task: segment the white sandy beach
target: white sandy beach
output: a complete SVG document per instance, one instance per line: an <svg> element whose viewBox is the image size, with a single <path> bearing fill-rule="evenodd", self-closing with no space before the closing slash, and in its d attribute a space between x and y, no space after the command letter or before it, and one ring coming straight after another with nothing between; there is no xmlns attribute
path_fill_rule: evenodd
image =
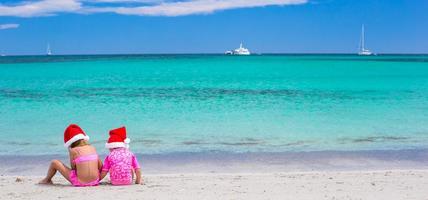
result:
<svg viewBox="0 0 428 200"><path fill-rule="evenodd" d="M145 184L128 186L112 186L106 183L96 187L79 188L73 187L64 179L58 176L54 179L55 185L37 185L37 181L42 177L30 176L0 176L0 199L29 199L33 200L42 199L92 199L96 200L113 199L306 199L310 200L317 199L348 199L379 200L383 199L394 200L428 200L428 170L395 170L393 171L370 171L326 172L250 173L240 173L226 174L208 173L194 174L190 173L178 174L149 174L144 176Z"/></svg>

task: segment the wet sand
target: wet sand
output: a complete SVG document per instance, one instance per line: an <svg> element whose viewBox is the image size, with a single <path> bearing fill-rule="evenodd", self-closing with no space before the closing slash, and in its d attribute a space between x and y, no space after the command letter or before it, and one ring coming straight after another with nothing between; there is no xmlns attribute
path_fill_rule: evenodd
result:
<svg viewBox="0 0 428 200"><path fill-rule="evenodd" d="M153 154L149 155L141 154L137 154L143 173L148 174L166 174L189 173L258 173L273 172L277 173L286 172L334 171L353 171L384 170L399 170L428 169L428 149L411 149L409 150L383 150L361 151L330 151L308 152L269 152L247 153L210 152L200 153L185 153ZM67 155L46 155L22 156L18 155L0 156L0 175L22 175L41 176L45 174L47 167L52 159L61 159L65 164L69 165ZM106 155L99 155L102 159Z"/></svg>

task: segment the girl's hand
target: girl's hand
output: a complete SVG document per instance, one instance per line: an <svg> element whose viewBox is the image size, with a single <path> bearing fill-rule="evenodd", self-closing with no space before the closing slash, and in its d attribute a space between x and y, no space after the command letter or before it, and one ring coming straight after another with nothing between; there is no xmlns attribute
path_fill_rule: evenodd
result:
<svg viewBox="0 0 428 200"><path fill-rule="evenodd" d="M134 184L145 185L145 182L142 180L138 180L138 179L134 182L136 183Z"/></svg>
<svg viewBox="0 0 428 200"><path fill-rule="evenodd" d="M135 183L138 184L142 184L144 182L142 177L141 174L141 170L139 169L137 169L134 171L136 175L136 178Z"/></svg>

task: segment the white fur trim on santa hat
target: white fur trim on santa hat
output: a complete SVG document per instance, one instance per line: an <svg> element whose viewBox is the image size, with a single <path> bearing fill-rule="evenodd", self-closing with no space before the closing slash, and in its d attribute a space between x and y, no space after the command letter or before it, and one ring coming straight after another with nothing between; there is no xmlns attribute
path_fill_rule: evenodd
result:
<svg viewBox="0 0 428 200"><path fill-rule="evenodd" d="M106 143L105 146L106 148L111 149L115 148L126 147L126 144L123 142L113 142L111 143Z"/></svg>
<svg viewBox="0 0 428 200"><path fill-rule="evenodd" d="M132 141L128 138L127 138L123 141L125 142L115 142L107 143L106 142L105 147L109 149L117 148L126 147L124 148L129 148L129 143Z"/></svg>
<svg viewBox="0 0 428 200"><path fill-rule="evenodd" d="M77 141L82 139L88 141L89 141L90 137L89 139L89 136L82 134L77 134L65 143L64 146L67 148L71 146L71 144Z"/></svg>

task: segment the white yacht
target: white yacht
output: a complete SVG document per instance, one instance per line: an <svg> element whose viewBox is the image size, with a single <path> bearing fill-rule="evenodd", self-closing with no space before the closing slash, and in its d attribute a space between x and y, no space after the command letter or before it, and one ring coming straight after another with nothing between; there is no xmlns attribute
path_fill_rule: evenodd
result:
<svg viewBox="0 0 428 200"><path fill-rule="evenodd" d="M362 26L362 30L361 34L360 43L358 55L366 56L373 55L373 54L370 50L365 48L365 39L364 24Z"/></svg>
<svg viewBox="0 0 428 200"><path fill-rule="evenodd" d="M232 51L226 51L225 54L230 55L249 55L251 54L249 50L246 48L244 48L242 43L241 43L239 48L236 49Z"/></svg>
<svg viewBox="0 0 428 200"><path fill-rule="evenodd" d="M235 55L250 55L250 51L246 48L244 48L242 43L241 43L239 48L234 50L235 51L233 51Z"/></svg>
<svg viewBox="0 0 428 200"><path fill-rule="evenodd" d="M50 48L50 44L48 44L47 47L46 55L48 56L52 55L51 49Z"/></svg>

